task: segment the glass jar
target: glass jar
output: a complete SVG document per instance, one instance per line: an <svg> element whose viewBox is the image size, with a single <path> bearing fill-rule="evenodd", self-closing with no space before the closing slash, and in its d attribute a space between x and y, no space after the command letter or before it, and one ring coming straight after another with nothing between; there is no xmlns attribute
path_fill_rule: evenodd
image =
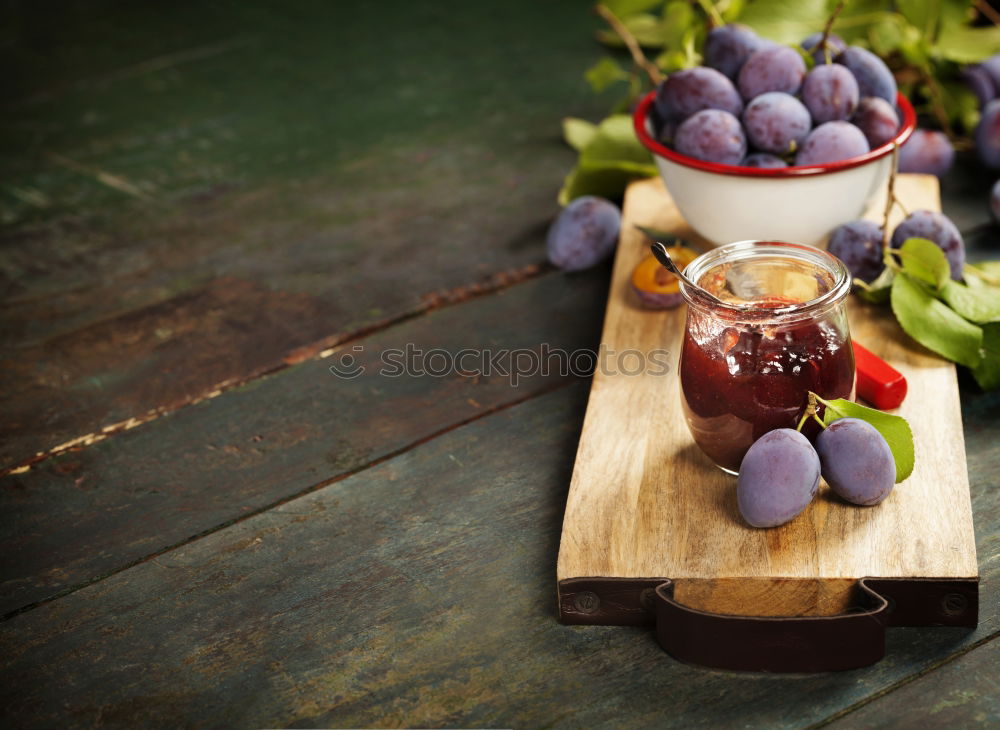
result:
<svg viewBox="0 0 1000 730"><path fill-rule="evenodd" d="M745 452L758 437L777 428L795 428L806 409L809 390L826 399L854 397L855 366L844 302L852 284L848 270L838 258L811 246L773 241L742 241L719 247L698 257L685 268L685 275L723 301L715 304L681 282L681 291L689 306L679 368L682 403L690 431L701 450L722 469L736 475ZM811 418L802 431L811 438L819 428Z"/></svg>

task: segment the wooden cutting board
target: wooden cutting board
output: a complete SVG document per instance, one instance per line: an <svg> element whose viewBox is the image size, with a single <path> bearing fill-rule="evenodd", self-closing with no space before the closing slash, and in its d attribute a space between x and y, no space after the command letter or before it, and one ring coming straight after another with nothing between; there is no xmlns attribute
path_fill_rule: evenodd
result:
<svg viewBox="0 0 1000 730"><path fill-rule="evenodd" d="M641 224L699 240L682 219L659 178L635 182L628 188L602 337L604 352L669 350L672 367L669 375L626 375L597 372L594 376L565 512L557 570L561 620L572 623L638 623L607 607L649 612L650 588L663 578L675 581L674 599L687 606L715 613L755 616L827 616L847 610L858 578L956 580L975 589L978 576L966 462L955 366L922 348L899 329L887 308L870 306L850 296L849 315L852 337L899 369L908 379L909 393L898 413L910 420L917 454L914 472L880 505L869 509L848 505L833 497L825 483L807 510L784 527L757 530L744 524L736 508L735 478L722 473L694 446L681 409L676 365L685 321L685 307L659 313L642 309L628 284L633 268L648 249L648 240L632 224ZM941 208L936 177L900 174L896 193L908 210ZM976 610L950 592L940 599L943 611ZM937 623L933 608L921 607L910 623ZM885 199L875 201L867 217L880 221ZM580 592L581 579L586 579L587 591Z"/></svg>

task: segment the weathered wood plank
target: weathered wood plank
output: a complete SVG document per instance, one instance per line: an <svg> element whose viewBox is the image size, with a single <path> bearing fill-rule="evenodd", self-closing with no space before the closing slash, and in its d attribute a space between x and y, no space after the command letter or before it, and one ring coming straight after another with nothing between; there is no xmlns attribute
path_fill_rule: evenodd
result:
<svg viewBox="0 0 1000 730"><path fill-rule="evenodd" d="M0 628L0 705L18 726L107 723L148 725L621 727L805 727L928 668L969 643L998 632L1000 561L994 539L1000 515L995 497L978 504L979 552L984 579L981 627L975 632L952 629L890 629L887 659L868 670L796 677L724 673L685 666L666 657L648 631L613 627L570 627L557 624L552 583L561 520L587 389L579 383L452 431L393 459L6 621ZM983 421L995 440L1000 423ZM974 478L974 490L993 490Z"/></svg>
<svg viewBox="0 0 1000 730"><path fill-rule="evenodd" d="M495 8L451 0L429 8L413 3L246 3L208 7L196 2L175 3L170 12L106 2L81 13L38 13L31 4L12 5L1 49L19 86L0 120L0 222L0 305L4 310L0 379L4 393L0 427L0 469L107 426L203 395L219 385L277 367L293 349L420 310L444 291L491 282L493 275L542 263L544 229L556 210L555 193L574 156L559 140L558 120L567 113L596 114L608 101L592 96L580 74L601 52L587 36L598 20L571 1Z"/></svg>
<svg viewBox="0 0 1000 730"><path fill-rule="evenodd" d="M832 730L873 730L877 728L1000 728L1000 640L994 639L934 671L862 707L839 718L828 726Z"/></svg>
<svg viewBox="0 0 1000 730"><path fill-rule="evenodd" d="M0 477L0 613L8 612L100 575L376 460L445 428L549 388L572 377L554 359L545 373L528 374L515 383L498 368L512 369L511 357L491 360L505 349L567 350L596 347L606 289L606 266L578 275L551 274L491 296L434 312L350 345L327 359L314 359L88 447L47 460L26 473ZM468 347L486 353L489 363L477 354L458 363L464 373L392 377L382 359L391 348L401 351L393 359L399 363L407 346L454 354ZM367 370L354 380L337 378L327 369L347 355ZM436 373L444 361L440 354L430 361L415 360L416 366ZM517 366L527 371L533 365L524 358Z"/></svg>

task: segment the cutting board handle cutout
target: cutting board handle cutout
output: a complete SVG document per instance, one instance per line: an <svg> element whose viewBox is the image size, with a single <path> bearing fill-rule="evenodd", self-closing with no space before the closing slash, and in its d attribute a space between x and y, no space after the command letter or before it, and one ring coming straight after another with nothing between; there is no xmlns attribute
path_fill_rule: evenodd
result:
<svg viewBox="0 0 1000 730"><path fill-rule="evenodd" d="M560 618L564 623L643 625L655 623L657 639L664 650L679 661L720 669L775 672L814 672L853 669L874 664L885 655L885 631L888 626L937 625L976 627L978 620L978 582L974 580L862 578L856 582L850 608L833 616L744 616L714 613L684 605L674 599L675 582L665 578L645 579L585 578L560 581Z"/></svg>

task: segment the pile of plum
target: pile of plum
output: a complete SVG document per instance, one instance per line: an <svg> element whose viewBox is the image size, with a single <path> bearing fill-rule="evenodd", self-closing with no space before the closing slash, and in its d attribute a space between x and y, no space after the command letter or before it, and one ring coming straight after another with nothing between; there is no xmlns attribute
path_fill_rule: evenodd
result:
<svg viewBox="0 0 1000 730"><path fill-rule="evenodd" d="M981 162L988 168L1000 171L1000 52L980 64L970 66L963 70L963 76L978 98L980 104L981 118L975 132L976 151ZM994 219L1000 224L1000 178L994 184L991 191L990 206Z"/></svg>
<svg viewBox="0 0 1000 730"><path fill-rule="evenodd" d="M1000 52L982 62L965 67L960 74L978 99L980 120L973 132L976 156L985 167L994 170L1000 170ZM942 177L951 167L955 159L955 150L947 135L939 131L918 128L900 149L899 172L932 174ZM1000 179L992 186L990 206L994 219L1000 224Z"/></svg>
<svg viewBox="0 0 1000 730"><path fill-rule="evenodd" d="M672 73L657 89L652 116L657 138L683 155L720 164L767 168L820 165L859 156L890 141L897 133L900 122L896 107L897 86L892 73L880 58L862 47L848 46L837 35L816 33L803 40L801 46L816 62L810 71L798 50L760 38L748 27L733 23L711 29L704 45L705 65Z"/></svg>
<svg viewBox="0 0 1000 730"><path fill-rule="evenodd" d="M989 168L1000 170L1000 52L981 63L963 69L963 76L978 98L981 112L981 120L975 132L976 149L981 162Z"/></svg>
<svg viewBox="0 0 1000 730"><path fill-rule="evenodd" d="M1000 52L982 62L962 69L961 75L978 100L982 119L973 132L976 152L980 162L988 168L1000 170L1000 98ZM899 172L933 174L941 178L951 167L955 159L955 150L947 135L940 131L917 128L900 150ZM994 206L1000 206L1000 185L994 188ZM1000 207L995 207L994 215L1000 222Z"/></svg>

